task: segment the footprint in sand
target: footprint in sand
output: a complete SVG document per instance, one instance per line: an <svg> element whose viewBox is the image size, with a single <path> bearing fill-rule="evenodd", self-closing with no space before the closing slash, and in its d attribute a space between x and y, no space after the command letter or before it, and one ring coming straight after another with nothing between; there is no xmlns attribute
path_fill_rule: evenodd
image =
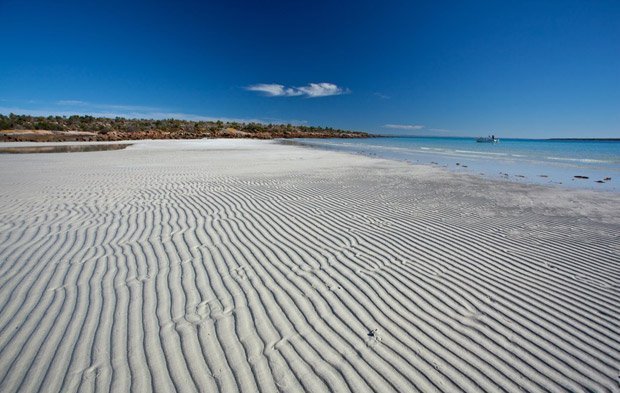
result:
<svg viewBox="0 0 620 393"><path fill-rule="evenodd" d="M252 278L253 274L249 267L250 266L244 265L231 269L231 276L236 280L248 280Z"/></svg>

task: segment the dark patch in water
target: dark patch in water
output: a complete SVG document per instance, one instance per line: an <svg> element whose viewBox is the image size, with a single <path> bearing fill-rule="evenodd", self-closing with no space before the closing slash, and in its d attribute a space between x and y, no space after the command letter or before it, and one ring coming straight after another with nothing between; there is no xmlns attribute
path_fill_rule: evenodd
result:
<svg viewBox="0 0 620 393"><path fill-rule="evenodd" d="M87 145L71 145L49 146L32 146L6 147L0 148L0 154L20 154L43 153L60 153L83 152L118 150L124 149L132 144L89 144Z"/></svg>

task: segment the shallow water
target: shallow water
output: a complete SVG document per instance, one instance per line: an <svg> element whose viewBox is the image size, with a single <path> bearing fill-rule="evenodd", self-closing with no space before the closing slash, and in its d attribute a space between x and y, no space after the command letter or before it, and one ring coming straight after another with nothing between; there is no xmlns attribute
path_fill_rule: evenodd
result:
<svg viewBox="0 0 620 393"><path fill-rule="evenodd" d="M537 184L553 184L565 187L620 191L620 141L572 140L545 140L503 139L498 143L478 143L472 138L391 137L363 139L296 139L295 141L304 145L405 161L416 164L429 164L445 167L452 171L469 173L483 176Z"/></svg>
<svg viewBox="0 0 620 393"><path fill-rule="evenodd" d="M64 145L30 146L8 147L4 147L0 148L0 154L20 154L43 153L60 153L83 152L103 151L112 150L120 150L132 145L130 144L87 144L83 145Z"/></svg>

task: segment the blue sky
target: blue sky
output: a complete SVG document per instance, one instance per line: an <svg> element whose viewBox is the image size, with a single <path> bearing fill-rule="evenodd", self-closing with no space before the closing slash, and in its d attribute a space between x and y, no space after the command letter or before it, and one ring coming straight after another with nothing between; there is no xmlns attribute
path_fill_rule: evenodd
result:
<svg viewBox="0 0 620 393"><path fill-rule="evenodd" d="M28 1L0 0L0 16L3 22L0 38L0 113L65 114L86 113L110 116L168 117L298 123L396 134L445 135L478 135L494 133L504 137L620 137L620 1L349 1L281 1L264 2L222 1L183 2L161 1Z"/></svg>

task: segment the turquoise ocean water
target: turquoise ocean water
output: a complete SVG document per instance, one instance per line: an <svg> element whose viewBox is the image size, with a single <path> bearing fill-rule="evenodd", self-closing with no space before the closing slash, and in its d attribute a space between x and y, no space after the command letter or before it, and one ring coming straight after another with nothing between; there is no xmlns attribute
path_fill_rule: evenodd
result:
<svg viewBox="0 0 620 393"><path fill-rule="evenodd" d="M485 177L540 184L553 184L563 187L596 189L620 192L620 141L504 139L497 143L478 143L472 138L398 137L380 137L365 139L295 139L300 144L321 148L405 161L415 164L428 164L441 166L453 171L469 173ZM577 178L575 176L587 177L587 179Z"/></svg>

